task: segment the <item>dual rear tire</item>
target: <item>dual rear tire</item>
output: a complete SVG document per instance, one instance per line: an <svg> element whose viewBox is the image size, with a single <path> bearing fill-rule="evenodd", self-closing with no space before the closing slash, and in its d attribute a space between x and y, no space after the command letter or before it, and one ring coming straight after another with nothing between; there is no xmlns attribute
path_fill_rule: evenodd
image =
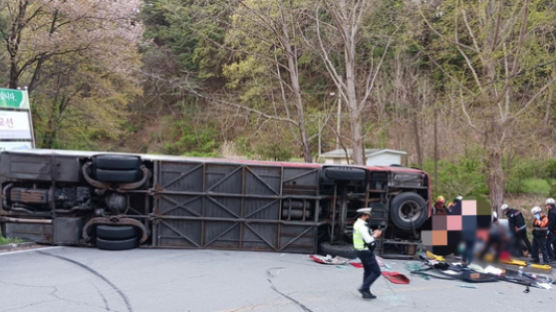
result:
<svg viewBox="0 0 556 312"><path fill-rule="evenodd" d="M139 232L137 228L133 226L123 225L98 225L96 228L96 235L95 242L97 248L107 250L124 250L136 248L139 246Z"/></svg>
<svg viewBox="0 0 556 312"><path fill-rule="evenodd" d="M92 158L92 172L95 179L102 182L111 183L129 183L138 181L142 178L141 163L140 157L131 155L117 155L106 154L102 155L97 155Z"/></svg>

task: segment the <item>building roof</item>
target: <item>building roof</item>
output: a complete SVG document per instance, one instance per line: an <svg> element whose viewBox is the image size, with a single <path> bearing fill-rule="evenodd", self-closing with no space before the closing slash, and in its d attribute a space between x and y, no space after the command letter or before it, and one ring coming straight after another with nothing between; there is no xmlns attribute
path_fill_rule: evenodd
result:
<svg viewBox="0 0 556 312"><path fill-rule="evenodd" d="M365 157L368 158L378 155L386 153L400 155L406 155L407 153L408 152L398 150L386 149L365 149ZM322 157L327 158L345 158L346 154L344 150L342 149L336 149L322 154ZM352 149L347 149L347 153L351 158Z"/></svg>

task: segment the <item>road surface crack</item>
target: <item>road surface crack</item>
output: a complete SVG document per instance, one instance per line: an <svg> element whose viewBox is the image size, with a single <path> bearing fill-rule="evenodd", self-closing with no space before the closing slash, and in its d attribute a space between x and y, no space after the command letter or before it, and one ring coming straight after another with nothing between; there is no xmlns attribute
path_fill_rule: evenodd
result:
<svg viewBox="0 0 556 312"><path fill-rule="evenodd" d="M266 274L267 272L267 281L268 281L270 285L272 290L285 298L289 300L301 308L303 311L308 312L313 312L313 311L297 300L283 292L277 289L272 280L272 278L276 277L278 275L273 273L273 271L278 270L278 271L284 269L283 267L275 267L267 269Z"/></svg>
<svg viewBox="0 0 556 312"><path fill-rule="evenodd" d="M108 285L121 297L125 304L128 312L134 312L128 298L118 287L107 278L95 270L84 264L72 259L63 256L51 254L39 250L35 252L45 255L57 258L64 261L69 262L82 268L101 279L103 281Z"/></svg>

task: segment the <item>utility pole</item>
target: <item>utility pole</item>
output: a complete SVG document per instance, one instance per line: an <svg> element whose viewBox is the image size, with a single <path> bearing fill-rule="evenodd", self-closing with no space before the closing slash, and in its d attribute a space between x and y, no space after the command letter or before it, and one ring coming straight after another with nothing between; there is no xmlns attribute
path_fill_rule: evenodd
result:
<svg viewBox="0 0 556 312"><path fill-rule="evenodd" d="M321 119L319 115L318 120L318 158L319 162L322 154L322 148L321 144L322 138L321 140L322 134Z"/></svg>
<svg viewBox="0 0 556 312"><path fill-rule="evenodd" d="M341 105L342 107L341 97L339 93L338 94L337 114L337 124L336 131L337 135L336 140L336 144L335 149L340 149L340 144L341 124L341 114L342 110ZM334 91L330 94L333 96L334 95Z"/></svg>
<svg viewBox="0 0 556 312"><path fill-rule="evenodd" d="M438 150L438 107L437 109L436 104L435 102L434 115L434 191L438 193L438 157L439 159Z"/></svg>

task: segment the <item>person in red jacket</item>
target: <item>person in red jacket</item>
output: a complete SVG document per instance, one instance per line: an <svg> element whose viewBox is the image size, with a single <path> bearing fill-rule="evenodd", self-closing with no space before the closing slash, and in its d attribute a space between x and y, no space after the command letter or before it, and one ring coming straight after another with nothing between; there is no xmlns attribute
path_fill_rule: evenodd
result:
<svg viewBox="0 0 556 312"><path fill-rule="evenodd" d="M546 215L541 212L541 207L536 206L531 209L532 214L534 217L533 224L533 228L532 235L533 233L532 256L532 262L539 263L539 248L542 254L543 258L544 265L550 263L550 259L548 257L546 245L546 236L548 227L548 219Z"/></svg>

